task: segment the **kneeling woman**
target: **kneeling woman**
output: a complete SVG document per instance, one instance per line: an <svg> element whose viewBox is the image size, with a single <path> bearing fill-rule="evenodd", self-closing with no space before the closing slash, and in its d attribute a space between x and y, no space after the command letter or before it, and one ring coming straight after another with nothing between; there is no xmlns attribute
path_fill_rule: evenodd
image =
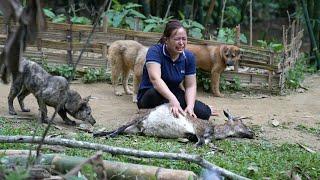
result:
<svg viewBox="0 0 320 180"><path fill-rule="evenodd" d="M211 115L218 115L211 106L209 106L197 100L196 99L196 64L194 55L189 51L185 49L187 42L187 34L186 30L178 20L172 20L167 23L164 31L159 43L150 47L146 56L146 62L144 66L142 80L140 84L138 95L138 100L137 104L139 109L152 108L164 103L169 103L172 113L177 118L179 113L184 114L186 113L194 117L207 120L209 119ZM184 87L179 86L183 80Z"/></svg>

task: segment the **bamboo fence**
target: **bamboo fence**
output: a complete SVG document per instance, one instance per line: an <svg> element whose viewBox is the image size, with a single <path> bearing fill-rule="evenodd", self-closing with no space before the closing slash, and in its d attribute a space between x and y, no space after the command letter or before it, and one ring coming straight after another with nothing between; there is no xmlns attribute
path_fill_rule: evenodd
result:
<svg viewBox="0 0 320 180"><path fill-rule="evenodd" d="M234 70L226 70L223 75L227 81L234 81L235 77L239 78L241 84L248 87L264 91L266 90L272 93L281 94L285 87L285 80L287 72L292 68L295 62L299 57L299 52L302 42L303 31L299 22L293 21L288 28L283 27L283 41L284 51L280 53L275 53L270 50L257 47L240 44L239 37L236 44L241 48L241 59L238 65L235 66ZM46 32L41 33L36 43L28 45L25 56L33 58L46 58L49 63L65 64L75 62L89 35L92 29L92 25L81 25L57 23L48 22ZM109 70L108 66L106 53L109 46L114 40L127 39L135 40L146 46L157 43L161 35L160 33L148 32L139 31L138 27L134 30L121 29L109 27L105 17L102 26L96 28L89 45L79 64L79 68L86 67L103 67ZM4 44L8 31L12 26L4 24L1 16L0 21L0 44ZM217 45L222 43L214 41L189 38L189 42L195 44L200 44ZM72 53L72 59L68 59L68 51ZM240 27L237 27L237 34L240 35Z"/></svg>

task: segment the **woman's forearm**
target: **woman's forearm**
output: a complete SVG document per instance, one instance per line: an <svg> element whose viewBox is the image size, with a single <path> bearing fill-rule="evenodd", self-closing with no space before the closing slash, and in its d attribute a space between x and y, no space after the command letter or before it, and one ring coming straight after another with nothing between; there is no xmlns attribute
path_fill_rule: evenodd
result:
<svg viewBox="0 0 320 180"><path fill-rule="evenodd" d="M194 106L195 101L196 97L196 86L192 86L190 87L186 87L185 92L185 98L187 106L188 106L193 108Z"/></svg>
<svg viewBox="0 0 320 180"><path fill-rule="evenodd" d="M197 88L196 83L196 76L194 75L189 75L191 76L186 76L184 84L185 88L185 98L187 106L193 108L194 106L195 101L196 97L196 92Z"/></svg>

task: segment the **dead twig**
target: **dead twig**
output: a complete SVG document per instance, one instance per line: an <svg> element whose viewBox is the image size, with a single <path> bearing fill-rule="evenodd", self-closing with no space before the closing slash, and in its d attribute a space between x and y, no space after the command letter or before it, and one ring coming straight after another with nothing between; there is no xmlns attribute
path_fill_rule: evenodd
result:
<svg viewBox="0 0 320 180"><path fill-rule="evenodd" d="M99 167L103 167L99 169L98 168L98 172L96 172L99 177L98 179L103 179L103 180L107 179L106 170L103 163L102 156L102 151L98 151L96 154L86 160L82 163L78 165L68 172L68 173L63 177L67 179L71 177L72 176L76 175L82 168L85 164L90 164L94 166L96 170L97 164L98 166Z"/></svg>

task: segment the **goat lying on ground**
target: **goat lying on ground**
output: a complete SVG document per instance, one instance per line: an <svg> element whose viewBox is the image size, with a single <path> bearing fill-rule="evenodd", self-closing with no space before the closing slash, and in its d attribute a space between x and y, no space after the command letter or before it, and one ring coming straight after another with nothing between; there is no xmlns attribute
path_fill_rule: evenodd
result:
<svg viewBox="0 0 320 180"><path fill-rule="evenodd" d="M134 134L139 134L143 135L160 137L165 138L187 138L191 141L197 141L196 145L198 146L209 143L213 139L223 139L229 137L249 138L253 138L254 134L246 125L242 123L242 120L234 117L224 110L224 113L228 120L225 124L219 125L214 125L209 121L203 120L189 116L180 115L179 118L175 118L170 111L168 104L164 104L152 109L148 109L141 113L131 121L116 130L108 132L100 132L94 133L94 137L105 136L109 137L113 137L121 133Z"/></svg>
<svg viewBox="0 0 320 180"><path fill-rule="evenodd" d="M47 123L47 105L53 107L57 109L59 114L65 122L67 124L71 125L75 125L75 122L70 120L67 116L67 113L71 115L75 118L81 120L89 122L91 125L95 124L95 120L91 114L91 109L88 103L89 97L82 99L78 92L69 89L69 85L67 81L64 77L60 76L53 76L44 70L41 66L34 62L30 61L24 58L21 62L22 68L22 72L18 72L17 75L12 74L12 82L9 94L8 99L9 114L16 115L13 104L13 100L18 96L18 100L22 111L27 112L31 110L25 108L23 101L25 97L31 93L36 97L41 115L41 121Z"/></svg>

